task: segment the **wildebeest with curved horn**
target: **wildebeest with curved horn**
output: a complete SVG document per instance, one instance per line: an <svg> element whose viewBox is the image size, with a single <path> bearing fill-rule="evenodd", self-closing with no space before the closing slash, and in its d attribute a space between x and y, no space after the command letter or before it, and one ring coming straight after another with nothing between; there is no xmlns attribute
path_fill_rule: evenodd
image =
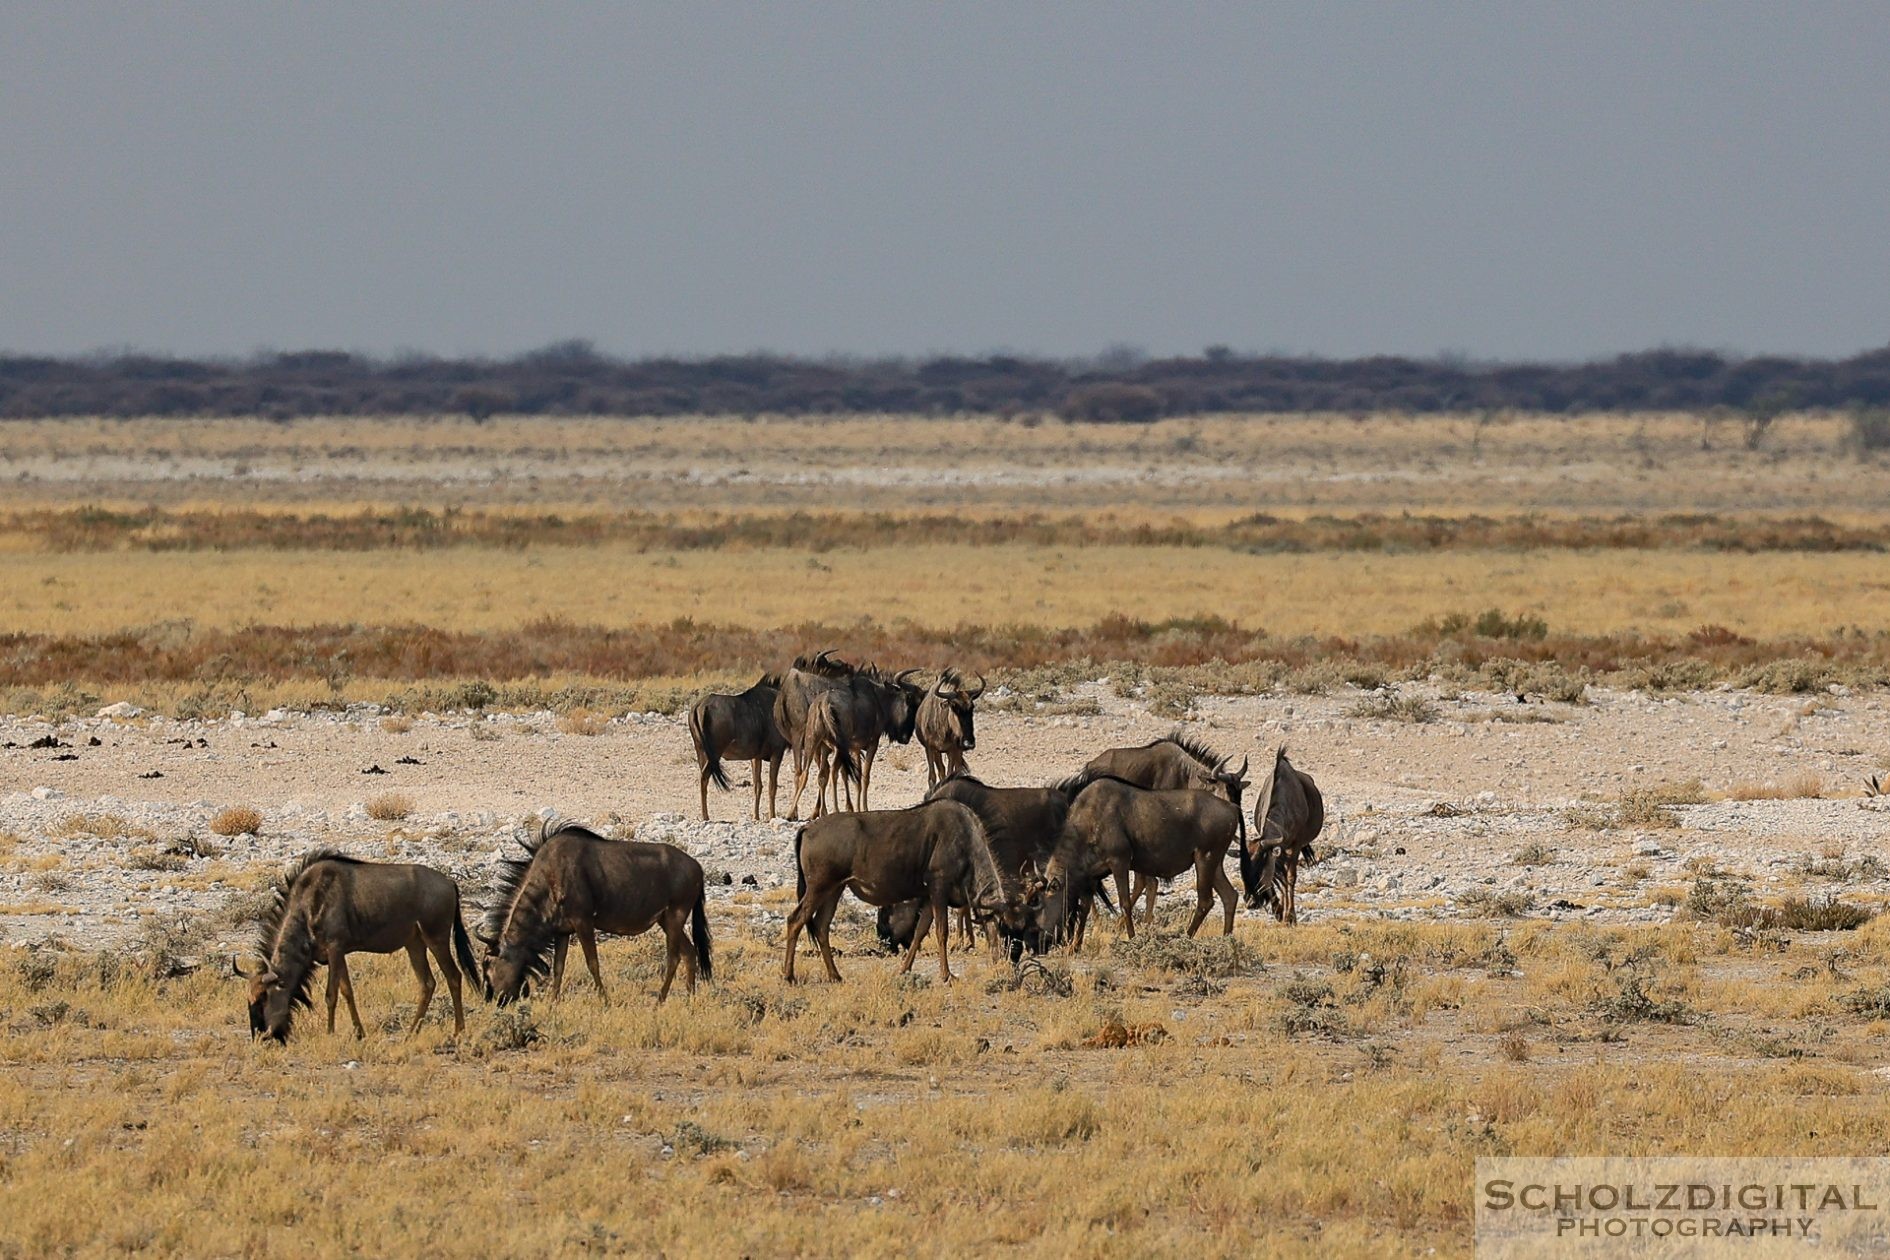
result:
<svg viewBox="0 0 1890 1260"><path fill-rule="evenodd" d="M1106 871L1114 880L1122 905L1125 935L1134 936L1133 909L1129 880L1132 873L1155 879L1171 878L1193 867L1196 875L1197 907L1187 935L1195 934L1219 895L1224 911L1224 935L1233 932L1236 892L1224 869L1225 855L1239 832L1240 811L1216 794L1194 789L1151 791L1111 776L1083 785L1071 807L1065 835L1050 859L1036 925L1040 934L1056 940L1072 919L1069 899Z"/></svg>
<svg viewBox="0 0 1890 1260"><path fill-rule="evenodd" d="M1254 829L1242 855L1241 867L1248 905L1254 909L1270 903L1279 922L1296 923L1296 872L1301 861L1313 861L1312 843L1322 829L1325 816L1323 797L1312 777L1292 765L1283 744L1275 752L1271 774L1264 778L1254 811Z"/></svg>
<svg viewBox="0 0 1890 1260"><path fill-rule="evenodd" d="M703 868L694 858L669 844L607 839L581 826L566 823L553 832L541 824L539 843L526 845L528 857L504 860L479 936L486 947L485 976L491 995L503 1006L519 998L533 980L550 973L554 1001L560 992L567 941L575 934L600 995L608 1000L596 953L596 934L601 931L628 937L639 935L660 923L667 939L666 968L657 1002L665 1001L679 964L687 965L686 986L693 994L698 978L712 979L712 946L707 919Z"/></svg>
<svg viewBox="0 0 1890 1260"><path fill-rule="evenodd" d="M1023 904L1015 889L1007 887L976 814L958 801L937 800L898 810L830 814L804 826L795 841L798 901L787 922L783 976L790 984L795 978L795 947L804 927L814 937L830 980L841 980L832 955L828 932L842 893L850 890L865 903L880 907L917 900L924 905L899 971L909 971L929 927L936 930L941 981L950 982L947 915L950 907L967 906L981 917L995 918L1009 931L1021 930L1026 924Z"/></svg>
<svg viewBox="0 0 1890 1260"><path fill-rule="evenodd" d="M781 683L779 675L766 675L738 695L711 693L698 698L689 710L688 724L698 764L702 819L708 820L707 789L711 782L725 791L732 786L721 764L723 758L752 761L753 818L761 819L762 765L768 763L769 817L775 816L780 765L788 745L775 721L774 710Z"/></svg>
<svg viewBox="0 0 1890 1260"><path fill-rule="evenodd" d="M450 877L423 865L370 863L324 848L310 851L289 865L275 883L273 898L259 919L259 947L264 969L249 974L233 963L233 970L247 980L251 1034L286 1042L296 1006L310 1006L309 989L314 966L328 965L327 1028L333 1034L338 995L345 998L357 1038L365 1037L346 960L348 953L390 953L406 948L419 986L418 1005L409 1036L419 1030L437 986L426 959L430 950L446 977L453 1004L456 1036L464 1030L461 971L479 985L479 974L461 917L459 887Z"/></svg>
<svg viewBox="0 0 1890 1260"><path fill-rule="evenodd" d="M1247 840L1241 796L1249 783L1245 776L1250 762L1245 757L1238 768L1229 769L1230 758L1215 752L1203 742L1176 730L1145 745L1112 749L1100 753L1085 766L1080 778L1091 779L1109 775L1150 790L1200 790L1215 793L1232 804L1241 820L1240 832L1242 870L1246 869ZM1148 916L1152 918L1161 883L1137 877L1132 895L1138 899L1146 896Z"/></svg>
<svg viewBox="0 0 1890 1260"><path fill-rule="evenodd" d="M974 706L985 690L985 679L979 675L977 687L968 689L955 669L948 667L925 694L917 710L915 731L927 758L928 792L949 776L967 773L964 753L975 748Z"/></svg>
<svg viewBox="0 0 1890 1260"><path fill-rule="evenodd" d="M809 765L805 755L809 712L816 697L831 693L842 699L847 709L843 725L859 768L859 809L868 808L873 767L882 737L901 744L910 742L922 689L907 680L917 670L906 670L885 680L873 666L852 670L822 653L812 670L802 670L798 664L784 678L776 709L777 722L795 750L796 785L789 818L798 818L799 802L805 787ZM823 658L829 669L848 668L849 672L838 675L818 672Z"/></svg>

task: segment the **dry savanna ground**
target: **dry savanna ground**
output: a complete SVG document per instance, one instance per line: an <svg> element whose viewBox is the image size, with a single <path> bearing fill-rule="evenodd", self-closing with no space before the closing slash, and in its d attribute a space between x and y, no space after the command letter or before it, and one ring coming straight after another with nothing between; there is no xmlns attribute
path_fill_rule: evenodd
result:
<svg viewBox="0 0 1890 1260"><path fill-rule="evenodd" d="M1870 779L1885 770L1890 464L1850 448L1842 416L1783 416L1756 445L1722 417L1220 417L1118 427L976 418L8 422L0 460L0 1254L922 1254L1467 1254L1473 1159L1492 1154L1875 1154L1886 1147L1890 868ZM787 826L733 822L745 790L713 799L719 823L694 823L693 764L675 711L694 691L826 645L900 665L958 662L993 678L975 766L995 781L1038 782L1178 721L1238 755L1286 742L1326 788L1333 814L1294 929L1243 915L1234 940L1178 938L1188 894L1169 894L1156 931L1017 970L957 952L957 983L898 979L860 911L842 918L844 985L781 983L778 926L791 901ZM477 1003L454 1040L442 990L419 1037L399 1035L415 998L404 958L354 966L368 1039L329 1035L306 1013L286 1048L253 1045L228 965L271 868L311 842L442 865L477 899L520 814L544 807L686 845L715 872L716 981L655 1009L656 944L606 941L607 1008L583 981L504 1013ZM923 790L922 762L894 749L874 790L901 805Z"/></svg>

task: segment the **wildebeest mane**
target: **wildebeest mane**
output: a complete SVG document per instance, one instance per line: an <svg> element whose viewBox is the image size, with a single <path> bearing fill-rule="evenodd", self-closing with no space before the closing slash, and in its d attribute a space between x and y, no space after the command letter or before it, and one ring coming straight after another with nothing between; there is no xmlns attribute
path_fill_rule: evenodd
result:
<svg viewBox="0 0 1890 1260"><path fill-rule="evenodd" d="M1153 747L1157 744L1166 743L1174 745L1204 767L1216 774L1225 773L1229 757L1215 752L1203 741L1178 729L1151 742L1144 747Z"/></svg>
<svg viewBox="0 0 1890 1260"><path fill-rule="evenodd" d="M357 865L362 862L331 847L319 847L308 851L286 864L272 883L269 900L258 917L257 951L265 967L273 969L277 955L278 941L296 882L314 864L325 860ZM292 1004L299 1006L310 1006L309 989L313 967L304 965L296 968L296 975L281 977L292 985Z"/></svg>
<svg viewBox="0 0 1890 1260"><path fill-rule="evenodd" d="M537 843L521 842L527 851L526 858L501 858L499 872L493 882L493 896L482 919L482 937L492 942L502 941L507 928L512 926L513 914L532 868L546 841L557 836L569 835L602 843L614 843L607 838L580 824L564 823L552 832L545 823L541 823ZM551 953L557 934L541 919L530 925L519 925L517 942L527 955L525 966L528 975L536 980L549 974Z"/></svg>

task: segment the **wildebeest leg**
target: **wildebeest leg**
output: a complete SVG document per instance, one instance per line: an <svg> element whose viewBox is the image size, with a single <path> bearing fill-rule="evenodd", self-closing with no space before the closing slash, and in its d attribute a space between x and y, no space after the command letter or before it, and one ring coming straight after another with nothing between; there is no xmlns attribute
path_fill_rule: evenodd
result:
<svg viewBox="0 0 1890 1260"><path fill-rule="evenodd" d="M1292 845L1286 855L1285 923L1296 924L1296 893L1297 869L1300 853L1299 845Z"/></svg>
<svg viewBox="0 0 1890 1260"><path fill-rule="evenodd" d="M704 821L708 821L710 816L707 805L707 792L710 776L706 759L699 754L699 785L701 816Z"/></svg>
<svg viewBox="0 0 1890 1260"><path fill-rule="evenodd" d="M455 1037L462 1035L464 1028L461 972L453 956L449 926L445 933L437 938L429 938L427 943L445 977L453 1005L455 1022Z"/></svg>
<svg viewBox="0 0 1890 1260"><path fill-rule="evenodd" d="M758 757L752 760L751 776L753 788L753 817L757 822L761 819L762 780L761 776L762 758Z"/></svg>
<svg viewBox="0 0 1890 1260"><path fill-rule="evenodd" d="M902 975L909 972L933 922L934 912L931 904L929 900L922 904L913 930L913 934L903 957L899 972Z"/></svg>
<svg viewBox="0 0 1890 1260"><path fill-rule="evenodd" d="M1197 906L1186 935L1192 938L1211 909L1216 889L1211 859L1207 854L1196 852L1195 863Z"/></svg>
<svg viewBox="0 0 1890 1260"><path fill-rule="evenodd" d="M1224 921L1223 935L1232 935L1236 913L1237 893L1225 870L1224 863L1216 862L1213 866L1215 888L1222 901Z"/></svg>
<svg viewBox="0 0 1890 1260"><path fill-rule="evenodd" d="M662 923L666 938L667 953L664 979L657 998L658 1005L665 1001L679 964L686 953L684 946L686 939L684 929L688 914L687 910L672 905L663 912ZM690 991L694 992L694 979L692 970L689 986Z"/></svg>
<svg viewBox="0 0 1890 1260"><path fill-rule="evenodd" d="M335 1017L341 982L341 973L335 968L330 966L326 991L327 1031L331 1036L335 1030Z"/></svg>
<svg viewBox="0 0 1890 1260"><path fill-rule="evenodd" d="M842 979L833 958L830 942L831 923L836 913L838 904L844 889L836 888L829 899L814 913L811 927L830 981L838 983Z"/></svg>
<svg viewBox="0 0 1890 1260"><path fill-rule="evenodd" d="M777 814L778 794L778 778L783 754L776 753L769 762L769 818L772 819Z"/></svg>
<svg viewBox="0 0 1890 1260"><path fill-rule="evenodd" d="M331 949L331 979L338 979L341 995L345 999L358 1041L365 1038L365 1030L359 1015L344 953L338 949Z"/></svg>
<svg viewBox="0 0 1890 1260"><path fill-rule="evenodd" d="M939 955L940 980L941 984L950 984L953 978L949 970L948 959L948 949L950 933L949 917L943 900L937 900L934 908L935 930Z"/></svg>
<svg viewBox="0 0 1890 1260"><path fill-rule="evenodd" d="M597 954L594 928L588 926L579 930L578 935L585 961L599 993L600 999L608 1006L609 999L602 977Z"/></svg>
<svg viewBox="0 0 1890 1260"><path fill-rule="evenodd" d="M436 983L426 958L426 945L421 935L416 931L414 938L408 943L407 950L420 990L415 1017L408 1033L409 1037L417 1035L436 989Z"/></svg>
<svg viewBox="0 0 1890 1260"><path fill-rule="evenodd" d="M1129 868L1124 864L1114 868L1112 872L1117 891L1118 897L1122 904L1125 935L1131 939L1134 935L1133 912L1133 899L1130 894Z"/></svg>
<svg viewBox="0 0 1890 1260"><path fill-rule="evenodd" d="M551 1000L556 1001L560 996L566 959L570 938L568 934L561 933L556 936L554 944L551 983Z"/></svg>
<svg viewBox="0 0 1890 1260"><path fill-rule="evenodd" d="M799 805L807 780L807 765L801 752L796 750L794 760L794 770L795 784L788 819L794 821L799 819Z"/></svg>
<svg viewBox="0 0 1890 1260"><path fill-rule="evenodd" d="M795 948L798 938L810 915L811 900L810 895L814 890L810 889L801 899L790 914L786 925L783 979L788 983L794 983Z"/></svg>
<svg viewBox="0 0 1890 1260"><path fill-rule="evenodd" d="M826 811L826 798L831 776L832 765L823 751L814 758L817 767L816 798L812 816L815 820L822 817Z"/></svg>
<svg viewBox="0 0 1890 1260"><path fill-rule="evenodd" d="M868 801L873 768L879 746L875 743L863 750L860 758L861 770L859 809L863 812L869 808Z"/></svg>
<svg viewBox="0 0 1890 1260"><path fill-rule="evenodd" d="M936 787L941 778L940 759L939 753L929 745L924 745L923 749L927 761L928 783L927 793Z"/></svg>

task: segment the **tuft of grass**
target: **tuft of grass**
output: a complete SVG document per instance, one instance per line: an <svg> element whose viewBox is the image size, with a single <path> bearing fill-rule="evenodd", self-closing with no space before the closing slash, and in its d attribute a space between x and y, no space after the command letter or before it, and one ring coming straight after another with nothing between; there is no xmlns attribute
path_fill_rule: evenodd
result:
<svg viewBox="0 0 1890 1260"><path fill-rule="evenodd" d="M1404 722L1418 724L1435 722L1441 714L1435 703L1424 697L1387 692L1380 692L1363 697L1348 710L1348 716L1361 719Z"/></svg>
<svg viewBox="0 0 1890 1260"><path fill-rule="evenodd" d="M1487 888L1472 888L1458 898L1458 906L1475 917L1494 918L1512 918L1525 916L1534 907L1534 897L1526 891L1518 890L1499 891Z"/></svg>
<svg viewBox="0 0 1890 1260"><path fill-rule="evenodd" d="M1555 850L1550 846L1541 842L1530 842L1515 852L1510 859L1513 864L1527 866L1540 866L1549 864L1555 861Z"/></svg>
<svg viewBox="0 0 1890 1260"><path fill-rule="evenodd" d="M392 734L404 734L412 731L414 724L410 718L403 715L390 715L382 718L379 724L381 731Z"/></svg>
<svg viewBox="0 0 1890 1260"><path fill-rule="evenodd" d="M1762 783L1742 782L1731 785L1726 794L1729 799L1737 801L1807 799L1820 799L1825 789L1821 775L1807 772L1796 775L1780 782L1767 781Z"/></svg>
<svg viewBox="0 0 1890 1260"><path fill-rule="evenodd" d="M557 730L564 734L591 737L603 734L606 728L607 719L587 709L580 708L561 714L556 723Z"/></svg>
<svg viewBox="0 0 1890 1260"><path fill-rule="evenodd" d="M380 821L397 821L407 818L414 810L414 800L404 792L388 792L375 797L365 802L365 810L370 818Z"/></svg>
<svg viewBox="0 0 1890 1260"><path fill-rule="evenodd" d="M261 811L249 806L232 806L219 811L209 822L209 829L217 835L228 837L259 834L264 820Z"/></svg>
<svg viewBox="0 0 1890 1260"><path fill-rule="evenodd" d="M1506 1061L1513 1063L1527 1063L1531 1056L1530 1046L1526 1039L1518 1032L1510 1032L1501 1039L1498 1044L1499 1055Z"/></svg>
<svg viewBox="0 0 1890 1260"><path fill-rule="evenodd" d="M133 834L133 829L128 820L117 814L86 814L67 815L51 828L52 835L62 838L88 837L112 840L124 839Z"/></svg>

